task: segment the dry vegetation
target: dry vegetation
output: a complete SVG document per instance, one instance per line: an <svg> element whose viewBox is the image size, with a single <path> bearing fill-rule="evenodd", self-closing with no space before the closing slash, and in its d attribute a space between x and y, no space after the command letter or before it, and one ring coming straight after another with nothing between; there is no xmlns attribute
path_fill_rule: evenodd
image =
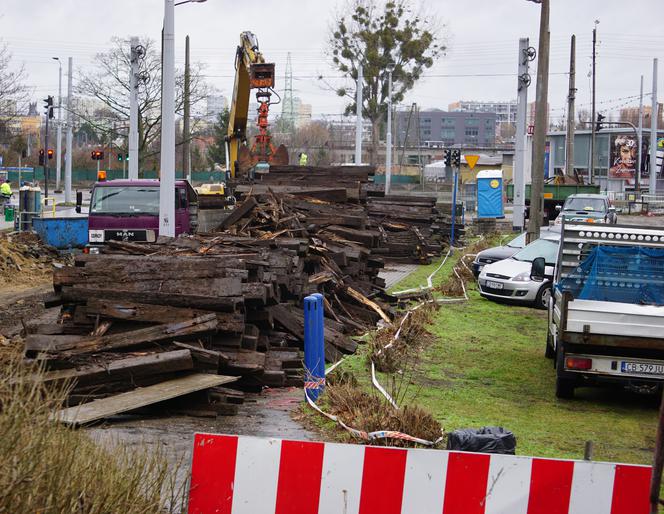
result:
<svg viewBox="0 0 664 514"><path fill-rule="evenodd" d="M0 375L0 467L0 513L39 513L43 514L84 513L169 513L167 506L179 511L180 501L165 461L160 455L147 455L116 447L111 453L93 443L84 433L61 426L50 419L53 409L61 404L66 391L62 389L48 389L36 382L27 380L19 359L4 360Z"/></svg>
<svg viewBox="0 0 664 514"><path fill-rule="evenodd" d="M433 442L442 436L442 430L440 423L436 421L429 412L414 404L409 404L396 409L383 397L375 393L369 393L355 383L354 378L349 378L347 374L345 379L338 379L326 388L325 397L330 412L342 419L344 423L354 428L368 432L387 430L396 431ZM407 447L414 445L410 442L398 439L380 439L375 444L385 446L396 446Z"/></svg>

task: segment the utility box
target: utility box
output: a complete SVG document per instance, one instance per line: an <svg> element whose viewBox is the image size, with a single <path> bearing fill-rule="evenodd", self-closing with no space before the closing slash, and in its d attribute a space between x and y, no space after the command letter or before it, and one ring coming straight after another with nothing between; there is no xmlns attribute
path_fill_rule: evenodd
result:
<svg viewBox="0 0 664 514"><path fill-rule="evenodd" d="M503 175L502 170L483 170L478 172L476 181L477 183L477 218L504 218L503 181Z"/></svg>

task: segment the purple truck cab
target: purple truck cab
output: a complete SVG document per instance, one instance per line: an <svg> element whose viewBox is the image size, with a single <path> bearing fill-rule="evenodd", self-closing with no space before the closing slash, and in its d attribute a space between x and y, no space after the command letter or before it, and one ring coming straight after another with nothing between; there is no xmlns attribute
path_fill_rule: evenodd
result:
<svg viewBox="0 0 664 514"><path fill-rule="evenodd" d="M118 180L98 182L93 186L89 212L89 246L102 245L108 241L154 242L159 234L159 180L152 179L142 180ZM176 235L195 232L195 218L192 214L197 204L195 191L187 181L179 180L175 184L175 201Z"/></svg>

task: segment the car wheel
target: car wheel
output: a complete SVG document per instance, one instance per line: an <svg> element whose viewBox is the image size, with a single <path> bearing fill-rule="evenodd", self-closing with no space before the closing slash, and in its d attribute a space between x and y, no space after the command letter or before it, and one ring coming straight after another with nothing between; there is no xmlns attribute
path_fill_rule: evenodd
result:
<svg viewBox="0 0 664 514"><path fill-rule="evenodd" d="M545 357L551 359L555 358L555 350L553 346L553 338L550 332L548 330L547 333L547 337L545 349Z"/></svg>
<svg viewBox="0 0 664 514"><path fill-rule="evenodd" d="M557 398L564 399L571 399L574 397L574 393L575 387L574 382L568 379L564 379L559 377L556 380L556 388L555 393Z"/></svg>
<svg viewBox="0 0 664 514"><path fill-rule="evenodd" d="M545 284L539 290L534 303L537 308L542 309L548 309L549 300L551 296L551 284Z"/></svg>

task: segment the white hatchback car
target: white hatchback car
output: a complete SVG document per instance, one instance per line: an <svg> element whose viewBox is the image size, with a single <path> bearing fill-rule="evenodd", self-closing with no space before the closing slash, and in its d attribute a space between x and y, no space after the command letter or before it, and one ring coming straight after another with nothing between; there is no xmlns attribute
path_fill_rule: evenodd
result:
<svg viewBox="0 0 664 514"><path fill-rule="evenodd" d="M548 307L549 300L551 293L551 283L554 268L557 258L560 234L550 232L539 239L526 246L510 258L484 266L478 278L480 293L484 298L499 300L506 300L512 302L533 304L537 307L544 309ZM532 261L539 257L543 257L546 264L544 281L531 280Z"/></svg>

